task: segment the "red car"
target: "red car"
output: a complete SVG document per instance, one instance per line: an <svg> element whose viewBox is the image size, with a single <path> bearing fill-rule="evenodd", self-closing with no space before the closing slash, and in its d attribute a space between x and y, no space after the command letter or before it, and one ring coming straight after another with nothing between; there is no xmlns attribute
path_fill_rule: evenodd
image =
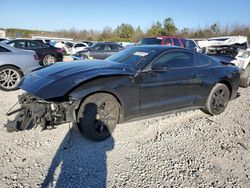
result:
<svg viewBox="0 0 250 188"><path fill-rule="evenodd" d="M162 36L158 37L147 37L140 40L139 45L164 45L179 46L184 48L185 47L184 44L184 39L180 37L168 36Z"/></svg>

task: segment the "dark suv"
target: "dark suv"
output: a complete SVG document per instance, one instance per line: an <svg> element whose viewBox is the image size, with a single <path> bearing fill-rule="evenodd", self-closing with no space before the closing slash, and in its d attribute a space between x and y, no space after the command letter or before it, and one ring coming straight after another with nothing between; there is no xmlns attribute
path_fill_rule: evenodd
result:
<svg viewBox="0 0 250 188"><path fill-rule="evenodd" d="M104 59L110 56L119 51L124 49L123 46L119 45L118 43L110 42L100 42L82 51L76 53L76 56L81 57L81 59L92 59L90 58L97 59Z"/></svg>
<svg viewBox="0 0 250 188"><path fill-rule="evenodd" d="M32 40L18 39L14 40L10 40L5 42L7 44L13 47L23 49L34 50L37 54L39 58L41 66L42 65L47 65L52 64L56 62L61 61L63 60L63 56L62 51L60 48L56 48L47 44L46 44Z"/></svg>
<svg viewBox="0 0 250 188"><path fill-rule="evenodd" d="M184 48L186 46L183 43L183 39L181 37L167 36L161 36L159 37L147 37L140 40L138 44L141 45L164 45L179 46Z"/></svg>

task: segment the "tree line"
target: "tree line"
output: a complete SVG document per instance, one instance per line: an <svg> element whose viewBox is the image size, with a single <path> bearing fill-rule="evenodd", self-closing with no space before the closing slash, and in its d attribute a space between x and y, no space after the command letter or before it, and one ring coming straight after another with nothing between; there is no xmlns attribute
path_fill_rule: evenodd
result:
<svg viewBox="0 0 250 188"><path fill-rule="evenodd" d="M217 22L211 25L203 28L188 28L178 29L175 24L172 18L167 18L161 22L159 21L152 24L150 28L145 31L144 32L140 26L134 28L131 24L123 23L114 29L110 28L112 27L107 26L101 31L97 31L92 29L88 30L85 29L81 30L74 29L74 28L66 30L67 29L52 31L48 31L32 30L11 28L5 29L7 37L16 37L29 38L33 35L38 35L56 37L61 37L72 38L75 40L105 41L135 42L138 42L141 38L149 36L162 36L167 35L176 36L180 36L184 38L206 38L220 36L225 36L240 35L247 36L250 41L250 26L248 25L232 24L234 25L220 26Z"/></svg>

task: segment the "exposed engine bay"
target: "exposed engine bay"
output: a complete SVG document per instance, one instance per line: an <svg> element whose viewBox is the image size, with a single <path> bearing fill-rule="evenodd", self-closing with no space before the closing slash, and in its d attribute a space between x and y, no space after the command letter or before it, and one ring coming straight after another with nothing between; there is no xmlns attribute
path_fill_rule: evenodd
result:
<svg viewBox="0 0 250 188"><path fill-rule="evenodd" d="M37 126L41 126L42 130L55 128L57 125L68 122L74 122L74 117L73 113L77 106L75 101L71 100L60 102L51 102L43 100L26 93L18 96L18 100L20 108L7 113L6 115L9 116L13 114L17 113L16 117L15 117L14 121L8 121L5 126L9 132L13 131L24 130L30 129Z"/></svg>

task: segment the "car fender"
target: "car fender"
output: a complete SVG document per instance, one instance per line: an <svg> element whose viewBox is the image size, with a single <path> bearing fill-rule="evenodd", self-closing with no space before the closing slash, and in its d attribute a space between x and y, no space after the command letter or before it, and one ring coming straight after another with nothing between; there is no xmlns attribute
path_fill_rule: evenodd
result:
<svg viewBox="0 0 250 188"><path fill-rule="evenodd" d="M114 76L102 77L96 78L90 81L84 83L80 85L69 93L68 92L68 96L72 97L73 100L76 100L82 102L87 97L93 94L98 93L108 93L114 96L120 104L121 106L121 114L120 121L122 122L124 118L135 115L135 114L139 112L139 106L140 90L139 83L137 86L133 81L133 76L125 75L112 75ZM125 83L129 86L124 90L124 86L123 88L124 83ZM123 94L127 92L126 96ZM113 82L115 78L116 82ZM132 113L129 112L131 111Z"/></svg>
<svg viewBox="0 0 250 188"><path fill-rule="evenodd" d="M117 88L119 88L119 86L123 84L124 81L130 79L128 75L121 75L115 74L117 75L112 75L95 77L92 79L82 83L73 88L68 94L70 96L78 100L82 100L91 94L99 92L104 92L109 93L113 95L123 104L124 102L122 98L122 95ZM113 80L115 79L118 81L114 83Z"/></svg>

